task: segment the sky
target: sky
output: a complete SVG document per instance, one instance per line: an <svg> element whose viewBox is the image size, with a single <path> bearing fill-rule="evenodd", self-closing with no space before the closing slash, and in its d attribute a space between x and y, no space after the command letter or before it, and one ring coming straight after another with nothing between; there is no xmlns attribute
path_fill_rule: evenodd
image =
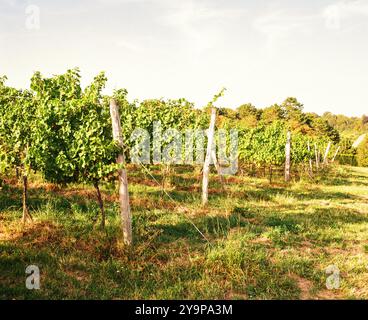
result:
<svg viewBox="0 0 368 320"><path fill-rule="evenodd" d="M71 68L79 67L82 75L82 84L86 85L101 71L105 71L109 80L106 93L118 88L127 88L130 99L167 98L185 98L195 103L196 107L203 107L223 86L228 89L217 105L234 108L249 102L260 108L283 102L286 97L293 96L303 103L305 111L321 114L326 111L353 116L360 116L368 113L368 0L138 0L0 0L0 75L7 75L9 85L26 89L33 72L39 71L46 76L62 73Z"/></svg>

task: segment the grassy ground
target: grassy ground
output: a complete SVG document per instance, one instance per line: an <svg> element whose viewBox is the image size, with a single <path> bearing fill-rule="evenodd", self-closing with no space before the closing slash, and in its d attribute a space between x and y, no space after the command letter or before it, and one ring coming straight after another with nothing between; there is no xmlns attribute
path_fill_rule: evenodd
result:
<svg viewBox="0 0 368 320"><path fill-rule="evenodd" d="M227 178L226 192L222 192L216 177L212 177L210 189L210 206L206 209L200 207L200 174L178 170L171 178L171 186L165 186L176 204L167 197L149 176L137 170L129 175L135 245L129 252L120 247L117 197L114 186L106 186L103 191L107 212L107 226L104 231L92 222L98 208L94 191L82 186L74 186L64 189L37 181L30 188L30 205L35 219L34 224L21 225L20 188L6 183L0 191L0 299L214 299L329 299L368 298L368 168L339 167L317 183L301 181L288 185L276 181L272 185L265 179L235 176ZM27 290L25 286L25 267L31 264L39 266L41 273L41 290ZM326 269L331 263L339 267L341 274L340 289L326 290ZM192 222L201 230L209 241L205 240L193 226ZM160 180L159 171L155 176Z"/></svg>

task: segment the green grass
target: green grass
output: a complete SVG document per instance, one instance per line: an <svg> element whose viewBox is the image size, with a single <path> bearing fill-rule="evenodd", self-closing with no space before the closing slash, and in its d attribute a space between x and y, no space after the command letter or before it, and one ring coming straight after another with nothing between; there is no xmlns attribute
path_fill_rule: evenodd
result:
<svg viewBox="0 0 368 320"><path fill-rule="evenodd" d="M21 189L15 185L3 184L0 194L0 299L327 299L368 298L368 168L337 167L316 182L301 181L288 185L277 179L271 184L265 179L236 176L227 178L226 191L222 192L217 177L212 175L210 190L210 203L207 209L201 207L200 188L201 176L186 169L177 170L166 182L166 189L175 201L171 201L149 177L139 170L130 171L129 179L133 220L134 246L128 250L121 247L116 186L108 185L103 190L107 214L107 225L105 231L93 224L93 218L99 210L93 189L87 186L73 186L63 189L44 183L34 176L30 191L30 205L35 221L25 226L21 225ZM27 290L25 286L25 268L32 264L39 266L41 273L41 290ZM324 270L331 264L337 265L341 273L340 289L327 290L325 284L327 276ZM196 225L209 241L204 239L191 223ZM155 170L155 178L161 179L160 172Z"/></svg>

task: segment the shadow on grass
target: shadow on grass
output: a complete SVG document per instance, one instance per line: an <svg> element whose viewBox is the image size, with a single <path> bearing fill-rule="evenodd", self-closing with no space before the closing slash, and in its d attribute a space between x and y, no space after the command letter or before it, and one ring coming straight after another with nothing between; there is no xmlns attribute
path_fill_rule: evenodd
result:
<svg viewBox="0 0 368 320"><path fill-rule="evenodd" d="M238 213L233 213L229 216L217 216L213 217L209 216L203 216L188 220L189 218L183 217L181 222L175 223L164 223L154 224L152 227L159 229L163 231L157 240L158 242L167 243L176 241L180 239L185 239L191 243L206 243L206 239L200 234L203 233L206 237L215 238L222 238L227 236L232 229L243 227L250 225L248 221L244 219L242 215Z"/></svg>
<svg viewBox="0 0 368 320"><path fill-rule="evenodd" d="M35 212L46 209L50 209L58 212L61 214L70 214L74 210L83 213L90 213L92 207L97 209L97 201L93 195L89 194L88 196L75 194L66 195L53 191L49 191L43 187L38 187L36 188L30 188L28 196L28 205L31 211ZM0 211L22 211L22 192L20 188L7 186L0 194Z"/></svg>
<svg viewBox="0 0 368 320"><path fill-rule="evenodd" d="M363 200L363 198L358 196L342 192L325 192L319 189L311 191L305 192L299 192L294 190L290 190L285 188L264 188L262 189L250 190L246 190L242 192L231 192L232 199L237 200L263 201L276 202L275 197L280 196L284 196L288 198L294 199L298 201L311 200L342 200L346 199L351 200ZM222 198L226 199L226 193L210 193L209 196L210 198L218 200Z"/></svg>

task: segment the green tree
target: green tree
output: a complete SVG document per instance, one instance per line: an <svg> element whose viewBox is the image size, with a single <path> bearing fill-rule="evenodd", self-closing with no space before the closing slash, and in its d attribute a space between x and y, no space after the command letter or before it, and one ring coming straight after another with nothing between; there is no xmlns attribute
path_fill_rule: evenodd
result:
<svg viewBox="0 0 368 320"><path fill-rule="evenodd" d="M285 117L284 112L281 106L277 104L272 105L272 106L265 108L262 110L261 119L265 124L269 124L275 121L279 120L283 120Z"/></svg>
<svg viewBox="0 0 368 320"><path fill-rule="evenodd" d="M358 165L364 167L368 167L368 138L367 136L359 146L358 145L357 152L357 157Z"/></svg>
<svg viewBox="0 0 368 320"><path fill-rule="evenodd" d="M256 108L256 107L249 103L248 104L244 104L238 107L237 110L239 116L240 122L244 127L248 127L252 128L256 127L260 119L261 115L261 111Z"/></svg>
<svg viewBox="0 0 368 320"><path fill-rule="evenodd" d="M340 135L338 131L332 126L323 118L322 118L318 116L312 118L311 125L313 129L314 133L314 135L318 136L322 136L327 138L331 140L332 142L337 143L340 141Z"/></svg>
<svg viewBox="0 0 368 320"><path fill-rule="evenodd" d="M21 175L23 183L23 221L32 220L27 204L28 192L28 176L31 169L31 165L29 149L34 143L34 129L36 125L34 116L35 112L35 106L33 97L31 92L19 90L5 86L6 77L0 79L0 158L1 163L0 167L4 171L8 171L14 169Z"/></svg>
<svg viewBox="0 0 368 320"><path fill-rule="evenodd" d="M298 101L295 97L288 97L282 104L281 106L284 112L286 119L290 120L291 119L295 119L300 121L303 113L303 104Z"/></svg>
<svg viewBox="0 0 368 320"><path fill-rule="evenodd" d="M35 93L38 105L36 116L37 118L36 142L31 149L34 163L47 181L64 184L72 182L84 182L91 183L95 187L102 216L102 227L105 223L104 207L99 187L101 181L108 179L117 168L116 161L118 149L113 141L109 107L101 93L107 80L103 73L97 76L91 84L83 91L80 86L80 77L78 69L68 70L65 74L44 79L38 72L33 76L31 86Z"/></svg>
<svg viewBox="0 0 368 320"><path fill-rule="evenodd" d="M63 184L78 181L78 170L72 160L70 149L71 144L74 138L74 134L80 124L80 111L79 102L81 98L82 92L80 84L80 77L78 68L73 70L68 70L65 74L59 75L49 78L44 78L38 71L34 74L31 80L31 88L34 93L37 106L36 111L37 127L35 128L34 143L30 149L32 160L36 168L43 176L48 181Z"/></svg>

